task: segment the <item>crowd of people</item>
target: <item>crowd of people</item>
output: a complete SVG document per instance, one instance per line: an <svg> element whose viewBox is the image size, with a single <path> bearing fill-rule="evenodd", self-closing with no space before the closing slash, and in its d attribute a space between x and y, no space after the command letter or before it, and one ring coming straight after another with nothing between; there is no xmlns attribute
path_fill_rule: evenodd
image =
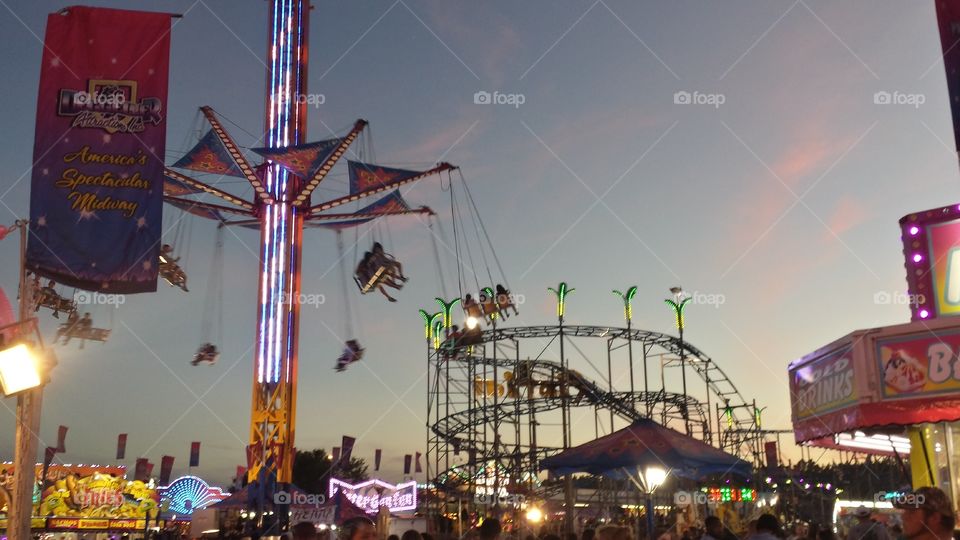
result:
<svg viewBox="0 0 960 540"><path fill-rule="evenodd" d="M952 502L942 490L934 487L923 487L897 500L893 505L900 510L899 521L888 525L875 519L870 509L861 506L854 514L856 522L836 532L833 524L821 526L814 524L796 526L788 534L775 515L766 513L750 521L745 531L732 531L716 516L709 516L702 523L702 527L687 528L680 534L671 529L658 530L656 540L949 540L960 539L960 535L955 536L956 516ZM624 525L608 524L584 528L581 534L559 535L548 527L542 527L538 535L527 534L526 530L505 532L496 518L486 518L479 526L464 535L472 540L643 540L646 536L642 530L638 535L633 527ZM318 532L312 523L299 523L292 528L292 540L375 540L379 538L374 522L366 517L357 517L344 522L336 532L335 539L330 531ZM391 534L387 540L435 540L428 534L409 529L400 537Z"/></svg>

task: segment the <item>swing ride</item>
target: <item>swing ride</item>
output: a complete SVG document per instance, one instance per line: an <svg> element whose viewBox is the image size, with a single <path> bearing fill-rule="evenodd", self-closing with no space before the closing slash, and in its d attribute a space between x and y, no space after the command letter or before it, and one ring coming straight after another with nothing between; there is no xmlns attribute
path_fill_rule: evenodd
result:
<svg viewBox="0 0 960 540"><path fill-rule="evenodd" d="M51 279L46 286L41 285L40 276L34 275L30 284L34 304L33 311L38 311L42 307L52 311L53 317L59 319L59 313L67 313L67 320L59 325L53 343L67 345L71 339L79 339L82 350L86 341L106 342L111 332L110 329L93 327L92 315L88 312L81 317L78 313L77 303L73 298L62 295L56 290L57 284Z"/></svg>

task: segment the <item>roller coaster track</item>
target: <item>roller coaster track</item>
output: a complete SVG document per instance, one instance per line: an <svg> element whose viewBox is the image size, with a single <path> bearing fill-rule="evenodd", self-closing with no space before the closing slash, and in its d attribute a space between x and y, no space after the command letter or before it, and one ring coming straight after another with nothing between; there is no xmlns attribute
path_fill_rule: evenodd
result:
<svg viewBox="0 0 960 540"><path fill-rule="evenodd" d="M494 425L560 408L566 404L572 407L587 406L606 411L629 422L645 417L648 410L655 409L653 416L686 417L703 425L701 435L713 441L713 436L705 429L713 412L692 396L663 390L624 392L605 389L576 371L549 360L512 358L486 354L503 341L517 345L525 339L559 337L561 330L560 326L532 326L489 329L470 337L470 347L432 353L430 362L435 376L431 378L432 405L442 391L440 382L442 369L468 370L475 379L479 371L511 374L500 382L474 382L474 388L463 388L465 381L453 381L454 388L470 398L459 403L460 409L443 413L438 410L429 423L437 480L454 473L454 468L440 467L439 454L445 451L466 451L470 457L464 465L474 469L493 460L517 471L536 471L539 460L560 450L554 447L502 443L498 440L478 440L477 426ZM673 336L645 330L600 326L563 326L562 330L564 338L598 338L608 340L609 344L631 341L639 345L643 354L653 351L685 360L686 368L697 374L707 389L726 412L712 419L717 423L717 440L723 449L752 461L758 451L759 430L755 424L752 408L729 378L713 360L694 346ZM428 462L432 447L428 443Z"/></svg>

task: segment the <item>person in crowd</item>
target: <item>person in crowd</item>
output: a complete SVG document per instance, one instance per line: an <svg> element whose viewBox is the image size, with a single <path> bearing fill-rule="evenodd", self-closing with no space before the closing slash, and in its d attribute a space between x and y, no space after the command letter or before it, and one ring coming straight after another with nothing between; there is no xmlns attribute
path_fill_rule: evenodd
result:
<svg viewBox="0 0 960 540"><path fill-rule="evenodd" d="M756 533L748 537L749 540L777 540L784 537L783 535L779 521L774 515L765 513L758 517L756 524Z"/></svg>
<svg viewBox="0 0 960 540"><path fill-rule="evenodd" d="M749 538L757 533L757 525L758 519L753 519L748 522L747 531L744 538Z"/></svg>
<svg viewBox="0 0 960 540"><path fill-rule="evenodd" d="M837 540L837 537L832 528L827 526L820 528L817 532L817 540Z"/></svg>
<svg viewBox="0 0 960 540"><path fill-rule="evenodd" d="M596 531L592 527L584 528L581 536L581 540L594 540Z"/></svg>
<svg viewBox="0 0 960 540"><path fill-rule="evenodd" d="M870 510L862 505L855 510L854 515L857 521L856 525L851 528L847 536L847 540L890 540L886 527L872 519Z"/></svg>
<svg viewBox="0 0 960 540"><path fill-rule="evenodd" d="M413 529L408 529L410 530L405 531L401 537L401 540L423 540L421 533Z"/></svg>
<svg viewBox="0 0 960 540"><path fill-rule="evenodd" d="M956 522L955 508L943 490L935 487L922 487L896 500L893 505L901 511L901 516L904 538L911 540L948 540L954 537L954 529Z"/></svg>
<svg viewBox="0 0 960 540"><path fill-rule="evenodd" d="M400 537L394 534L392 534L387 537L387 540L400 540Z"/></svg>
<svg viewBox="0 0 960 540"><path fill-rule="evenodd" d="M630 530L626 527L614 525L605 525L597 529L596 534L596 540L631 540L631 535Z"/></svg>
<svg viewBox="0 0 960 540"><path fill-rule="evenodd" d="M312 522L306 521L301 521L293 526L291 529L293 540L317 540L318 537L316 528Z"/></svg>
<svg viewBox="0 0 960 540"><path fill-rule="evenodd" d="M433 536L426 532L422 532L421 535L423 540L433 540Z"/></svg>
<svg viewBox="0 0 960 540"><path fill-rule="evenodd" d="M494 518L485 518L481 524L478 531L480 540L497 540L500 536L502 529L500 521Z"/></svg>
<svg viewBox="0 0 960 540"><path fill-rule="evenodd" d="M705 532L701 540L725 540L725 528L720 518L716 516L710 516L705 519L704 525L705 527Z"/></svg>
<svg viewBox="0 0 960 540"><path fill-rule="evenodd" d="M377 540L377 533L375 524L371 519L364 516L360 516L348 519L342 523L339 529L339 540Z"/></svg>

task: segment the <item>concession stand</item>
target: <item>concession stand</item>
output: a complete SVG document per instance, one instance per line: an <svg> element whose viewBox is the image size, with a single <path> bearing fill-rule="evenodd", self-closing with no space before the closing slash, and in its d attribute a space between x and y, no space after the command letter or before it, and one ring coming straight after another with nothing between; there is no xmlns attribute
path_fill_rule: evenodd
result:
<svg viewBox="0 0 960 540"><path fill-rule="evenodd" d="M853 331L789 364L792 417L796 442L806 445L909 458L913 487L938 486L957 501L960 494L960 318L960 270L960 206L954 205L905 216L900 220L908 282L907 294L876 293L875 303L902 303L910 308L912 323Z"/></svg>

